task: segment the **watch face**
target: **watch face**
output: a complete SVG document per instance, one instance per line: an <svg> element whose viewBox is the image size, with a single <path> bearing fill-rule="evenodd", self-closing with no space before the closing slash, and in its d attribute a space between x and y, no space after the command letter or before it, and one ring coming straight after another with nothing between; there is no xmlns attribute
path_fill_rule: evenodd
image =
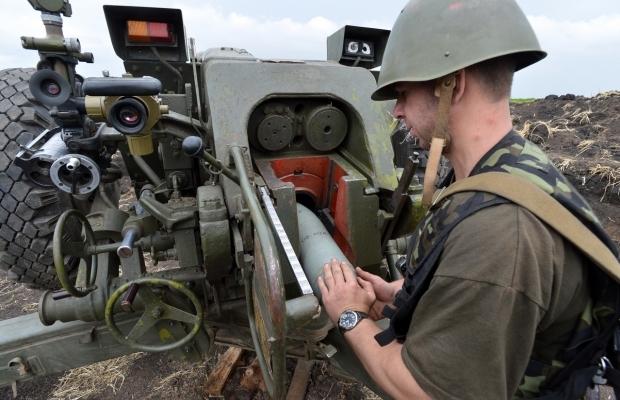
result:
<svg viewBox="0 0 620 400"><path fill-rule="evenodd" d="M346 330L351 329L356 326L356 325L358 321L358 314L352 311L344 311L340 317L339 321L339 325L342 329Z"/></svg>

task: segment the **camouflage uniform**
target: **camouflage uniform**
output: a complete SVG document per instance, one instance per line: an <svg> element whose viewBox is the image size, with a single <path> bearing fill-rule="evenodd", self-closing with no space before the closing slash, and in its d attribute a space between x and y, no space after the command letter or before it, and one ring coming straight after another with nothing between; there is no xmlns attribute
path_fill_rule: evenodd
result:
<svg viewBox="0 0 620 400"><path fill-rule="evenodd" d="M429 286L441 258L443 247L454 228L465 219L483 209L509 203L506 199L488 193L470 192L451 196L434 205L418 227L411 240L406 268L403 272L405 277L403 288L397 295L394 304L397 309L385 309L386 316L390 317L390 327L376 337L382 345L394 339L402 342L406 339L415 309ZM551 195L576 216L618 256L617 248L605 232L587 202L555 167L540 149L514 132L510 132L478 162L471 175L481 174L487 172L503 172L517 175L528 180ZM516 397L532 397L551 385L551 378L589 344L594 333L602 330L613 310L615 298L604 295L610 283L606 275L597 270L591 272L597 295L596 299L582 310L581 320L570 341L551 363L541 363L531 359Z"/></svg>

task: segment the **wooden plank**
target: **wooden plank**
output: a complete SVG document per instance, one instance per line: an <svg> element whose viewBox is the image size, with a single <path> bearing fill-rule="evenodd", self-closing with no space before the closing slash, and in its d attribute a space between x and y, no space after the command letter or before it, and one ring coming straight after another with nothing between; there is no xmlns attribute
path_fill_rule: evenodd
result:
<svg viewBox="0 0 620 400"><path fill-rule="evenodd" d="M303 400L305 396L310 377L314 363L315 362L303 359L298 359L296 366L286 398L286 400Z"/></svg>
<svg viewBox="0 0 620 400"><path fill-rule="evenodd" d="M262 392L266 392L266 387L263 378L262 372L258 362L258 358L254 358L254 359L246 369L244 374L241 379L240 386L246 390L252 393L256 392L257 390L261 390Z"/></svg>
<svg viewBox="0 0 620 400"><path fill-rule="evenodd" d="M219 359L215 367L208 376L204 389L205 396L221 396L223 388L224 388L232 370L239 360L243 352L243 348L234 347L230 347Z"/></svg>

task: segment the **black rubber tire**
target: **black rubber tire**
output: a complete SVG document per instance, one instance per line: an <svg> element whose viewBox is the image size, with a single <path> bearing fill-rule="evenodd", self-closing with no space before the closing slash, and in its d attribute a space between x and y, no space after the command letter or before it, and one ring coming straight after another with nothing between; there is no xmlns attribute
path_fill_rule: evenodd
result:
<svg viewBox="0 0 620 400"><path fill-rule="evenodd" d="M52 127L54 123L46 107L33 98L28 87L29 77L36 71L31 68L0 69L0 270L6 271L8 279L21 282L32 288L55 289L59 287L53 263L51 241L56 220L63 211L72 207L70 197L54 189L41 188L28 181L19 167L12 163L21 145L25 145L45 129Z"/></svg>

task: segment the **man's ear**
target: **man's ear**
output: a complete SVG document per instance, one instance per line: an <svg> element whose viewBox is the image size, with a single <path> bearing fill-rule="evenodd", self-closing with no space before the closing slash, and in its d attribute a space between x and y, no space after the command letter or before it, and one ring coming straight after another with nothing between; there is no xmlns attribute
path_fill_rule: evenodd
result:
<svg viewBox="0 0 620 400"><path fill-rule="evenodd" d="M455 104L462 100L464 95L466 86L466 82L468 75L466 69L461 69L455 73L455 88L453 92L452 104Z"/></svg>

